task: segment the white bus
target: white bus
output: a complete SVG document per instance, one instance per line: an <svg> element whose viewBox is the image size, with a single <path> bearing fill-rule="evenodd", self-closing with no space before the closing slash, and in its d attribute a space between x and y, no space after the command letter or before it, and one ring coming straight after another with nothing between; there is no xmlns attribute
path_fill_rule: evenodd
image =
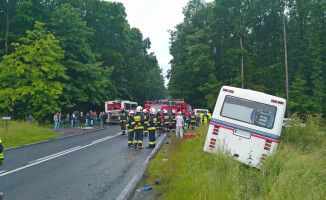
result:
<svg viewBox="0 0 326 200"><path fill-rule="evenodd" d="M266 159L266 156L272 154L276 149L278 145L279 139L281 133L282 125L286 107L286 100L278 97L255 91L227 86L223 86L220 91L211 120L206 140L204 147L204 151L212 153L216 153L220 150L229 152L237 160L245 164L258 168L260 168L260 161Z"/></svg>
<svg viewBox="0 0 326 200"><path fill-rule="evenodd" d="M124 107L125 111L127 111L127 112L131 110L135 111L138 105L138 103L137 102L133 102L126 100L117 100L113 101L109 101L105 102L105 110L108 116L107 122L115 123L119 123L120 121L120 115L121 107Z"/></svg>

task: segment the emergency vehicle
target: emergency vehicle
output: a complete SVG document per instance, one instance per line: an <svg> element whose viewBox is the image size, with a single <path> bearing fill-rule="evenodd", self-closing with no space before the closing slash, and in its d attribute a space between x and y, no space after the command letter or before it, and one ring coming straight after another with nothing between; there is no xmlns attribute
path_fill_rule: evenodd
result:
<svg viewBox="0 0 326 200"><path fill-rule="evenodd" d="M150 108L154 108L156 113L155 114L160 110L162 111L165 109L167 110L169 115L171 115L173 110L177 113L180 111L182 112L180 113L186 114L190 113L192 110L192 106L184 102L184 99L163 99L165 100L151 101L147 101L145 105L145 110L146 108L148 112Z"/></svg>
<svg viewBox="0 0 326 200"><path fill-rule="evenodd" d="M114 101L109 101L105 102L105 112L107 113L108 117L107 122L116 123L120 123L120 117L121 107L124 107L125 111L128 112L131 110L135 111L138 105L138 103L137 102L133 102L126 100L116 100Z"/></svg>
<svg viewBox="0 0 326 200"><path fill-rule="evenodd" d="M212 153L216 153L220 151L225 151L231 154L237 160L247 165L260 168L261 161L266 159L266 157L274 152L278 145L282 127L282 124L286 107L286 100L278 97L255 91L227 86L223 86L220 91L211 120L204 147L204 151Z"/></svg>

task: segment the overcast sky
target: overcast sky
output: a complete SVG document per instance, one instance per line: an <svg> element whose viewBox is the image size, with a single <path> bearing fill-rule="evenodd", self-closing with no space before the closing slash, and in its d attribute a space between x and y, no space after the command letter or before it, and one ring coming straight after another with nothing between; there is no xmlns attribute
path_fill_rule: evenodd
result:
<svg viewBox="0 0 326 200"><path fill-rule="evenodd" d="M150 52L154 52L156 56L160 66L163 70L164 77L167 73L167 70L171 68L169 63L172 57L169 53L169 40L170 36L168 32L169 29L174 29L175 26L183 21L183 17L182 10L187 4L188 0L114 0L114 1L123 3L126 9L127 19L131 27L139 28L142 33L144 38L150 38L151 43L151 47Z"/></svg>

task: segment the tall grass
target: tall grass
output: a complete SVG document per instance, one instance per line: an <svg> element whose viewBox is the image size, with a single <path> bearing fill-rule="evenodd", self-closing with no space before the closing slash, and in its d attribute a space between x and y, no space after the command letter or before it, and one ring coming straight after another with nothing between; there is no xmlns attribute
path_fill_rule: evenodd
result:
<svg viewBox="0 0 326 200"><path fill-rule="evenodd" d="M326 157L325 136L316 134L319 125L318 120L314 117L310 117L304 127L297 127L287 128L283 130L281 141L275 154L267 158L266 162L262 166L261 170L254 169L237 162L230 156L221 152L217 154L210 154L203 151L204 142L206 137L207 127L202 127L198 130L200 137L181 140L175 139L166 147L168 151L168 161L162 161L165 155L161 152L152 162L147 173L148 181L161 180L168 180L154 188L161 194L162 199L259 199L326 199Z"/></svg>
<svg viewBox="0 0 326 200"><path fill-rule="evenodd" d="M59 134L52 131L48 128L45 128L35 123L30 124L25 122L15 121L8 121L8 130L6 134L5 129L5 123L4 121L0 121L0 137L2 137L2 143L5 148L6 148L28 144L42 141L59 136Z"/></svg>

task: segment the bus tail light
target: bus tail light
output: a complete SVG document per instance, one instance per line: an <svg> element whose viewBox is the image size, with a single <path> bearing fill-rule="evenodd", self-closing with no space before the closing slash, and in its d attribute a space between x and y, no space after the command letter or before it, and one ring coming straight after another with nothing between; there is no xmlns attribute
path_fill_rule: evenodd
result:
<svg viewBox="0 0 326 200"><path fill-rule="evenodd" d="M270 149L271 148L265 147L264 148L264 149L269 151Z"/></svg>
<svg viewBox="0 0 326 200"><path fill-rule="evenodd" d="M265 143L265 147L271 147L271 144L267 143Z"/></svg>
<svg viewBox="0 0 326 200"><path fill-rule="evenodd" d="M216 139L212 138L211 137L211 141L216 142Z"/></svg>
<svg viewBox="0 0 326 200"><path fill-rule="evenodd" d="M234 90L229 90L225 88L223 88L224 93L225 92L234 93Z"/></svg>
<svg viewBox="0 0 326 200"><path fill-rule="evenodd" d="M272 143L272 141L270 140L266 140L266 143Z"/></svg>

